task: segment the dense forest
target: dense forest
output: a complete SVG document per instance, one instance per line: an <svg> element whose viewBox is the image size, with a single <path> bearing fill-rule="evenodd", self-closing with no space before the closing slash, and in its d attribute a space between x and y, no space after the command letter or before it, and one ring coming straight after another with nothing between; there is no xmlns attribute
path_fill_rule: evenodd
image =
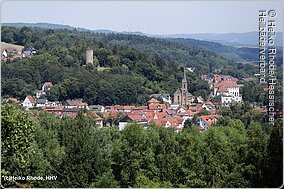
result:
<svg viewBox="0 0 284 189"><path fill-rule="evenodd" d="M150 124L146 129L134 123L128 126L121 132L116 128L96 128L94 117L88 116L88 112L81 112L75 119L66 117L61 119L51 114L43 112L38 115L31 113L25 112L15 105L9 104L3 106L1 111L2 123L1 131L2 143L2 183L4 187L35 187L39 188L50 187L56 188L77 187L153 187L157 188L164 187L215 187L219 188L230 187L252 188L257 187L280 187L283 176L282 172L283 164L282 160L283 146L282 140L283 134L282 120L277 120L274 127L270 127L269 133L264 129L258 116L249 116L251 121L243 123L240 119L228 117L221 122L221 126L214 127L205 132L200 132L194 127L187 127L177 134L172 128L160 128ZM12 175L21 176L29 175L36 176L57 176L56 180L28 180L5 181L3 177ZM245 120L249 120L244 115L248 107L223 110L223 114L228 116L231 114Z"/></svg>

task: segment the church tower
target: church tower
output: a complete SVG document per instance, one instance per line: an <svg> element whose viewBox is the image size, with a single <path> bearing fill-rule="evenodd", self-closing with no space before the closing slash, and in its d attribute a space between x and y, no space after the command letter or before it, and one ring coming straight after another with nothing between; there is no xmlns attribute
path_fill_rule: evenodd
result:
<svg viewBox="0 0 284 189"><path fill-rule="evenodd" d="M189 104L188 97L189 96L188 93L188 84L186 76L186 69L184 65L184 76L182 80L182 84L181 88L178 88L174 94L174 104L178 104L184 106Z"/></svg>
<svg viewBox="0 0 284 189"><path fill-rule="evenodd" d="M184 65L184 76L182 80L182 105L187 105L188 103L188 84L186 76L186 69Z"/></svg>

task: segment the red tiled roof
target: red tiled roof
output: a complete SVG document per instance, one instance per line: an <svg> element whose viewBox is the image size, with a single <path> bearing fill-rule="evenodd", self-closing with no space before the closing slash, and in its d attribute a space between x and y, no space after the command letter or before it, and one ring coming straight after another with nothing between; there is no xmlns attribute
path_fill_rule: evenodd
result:
<svg viewBox="0 0 284 189"><path fill-rule="evenodd" d="M8 101L13 102L19 104L21 102L19 101L15 98L8 98Z"/></svg>
<svg viewBox="0 0 284 189"><path fill-rule="evenodd" d="M189 109L190 110L185 110L185 112L178 113L177 115L180 116L188 116L186 115L193 117L195 113L196 114L198 112L193 112L193 111Z"/></svg>
<svg viewBox="0 0 284 189"><path fill-rule="evenodd" d="M55 107L51 106L49 107L43 107L41 108L47 111L50 112L62 111L64 108L64 106L53 106Z"/></svg>
<svg viewBox="0 0 284 189"><path fill-rule="evenodd" d="M72 106L88 106L88 104L84 102L83 102L80 100L66 100L67 105Z"/></svg>
<svg viewBox="0 0 284 189"><path fill-rule="evenodd" d="M134 110L145 110L149 107L147 106L137 106L132 109Z"/></svg>
<svg viewBox="0 0 284 189"><path fill-rule="evenodd" d="M31 96L29 95L25 98L28 98L29 101L34 104L35 102L34 98Z"/></svg>
<svg viewBox="0 0 284 189"><path fill-rule="evenodd" d="M228 88L237 87L238 87L238 83L237 85L236 81L230 80L223 80L218 83L215 83L214 86L214 88L216 88L221 92L227 92L228 90Z"/></svg>
<svg viewBox="0 0 284 189"><path fill-rule="evenodd" d="M129 114L127 115L131 120L136 121L138 122L142 120L142 115L136 114Z"/></svg>
<svg viewBox="0 0 284 189"><path fill-rule="evenodd" d="M114 109L117 110L131 110L135 108L135 106L114 106Z"/></svg>
<svg viewBox="0 0 284 189"><path fill-rule="evenodd" d="M149 104L149 109L152 110L158 110L163 109L161 110L166 111L166 105L164 104Z"/></svg>
<svg viewBox="0 0 284 189"><path fill-rule="evenodd" d="M116 110L110 110L112 111L104 112L103 111L103 115L107 117L111 116L109 115L116 117L119 112Z"/></svg>
<svg viewBox="0 0 284 189"><path fill-rule="evenodd" d="M216 124L218 119L220 116L218 115L206 115L204 116L200 116L200 120L201 119L209 126L213 125L211 124Z"/></svg>
<svg viewBox="0 0 284 189"><path fill-rule="evenodd" d="M151 121L151 122L155 123L158 127L159 126L165 127L167 122L169 122L171 125L171 127L176 128L181 124L182 124L183 120L182 118L176 117L167 117L169 118L165 118L155 119Z"/></svg>
<svg viewBox="0 0 284 189"><path fill-rule="evenodd" d="M222 78L221 77L220 75L215 75L215 80L218 82L220 82Z"/></svg>
<svg viewBox="0 0 284 189"><path fill-rule="evenodd" d="M154 119L154 115L155 115L154 111L144 111L144 115L145 115L147 120L149 121L153 119Z"/></svg>
<svg viewBox="0 0 284 189"><path fill-rule="evenodd" d="M153 98L152 98L147 102L150 103L159 103L159 101L157 99Z"/></svg>

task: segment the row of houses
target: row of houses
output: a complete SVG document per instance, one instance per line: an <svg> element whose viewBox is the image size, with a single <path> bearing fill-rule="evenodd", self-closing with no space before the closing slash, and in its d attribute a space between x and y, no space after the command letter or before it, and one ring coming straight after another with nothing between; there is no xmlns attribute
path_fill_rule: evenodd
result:
<svg viewBox="0 0 284 189"><path fill-rule="evenodd" d="M103 123L104 118L107 119L118 119L118 124L119 130L123 130L127 124L134 122L146 126L150 124L155 124L161 127L169 127L173 128L177 131L181 131L184 127L184 124L187 119L193 119L194 115L198 113L204 109L209 111L211 115L205 116L199 116L198 121L200 131L201 130L206 130L211 126L213 122L216 123L219 117L216 112L216 108L215 104L210 101L206 101L202 103L198 103L194 106L192 106L187 109L183 106L171 104L166 104L160 103L157 99L153 98L148 101L147 105L143 106L122 106L118 105L110 106L93 105L89 105L81 100L68 100L60 102L51 102L45 99L37 99L29 95L21 102L14 98L10 98L4 103L10 103L8 102L16 103L22 105L25 109L29 109L33 107L37 107L39 111L46 111L54 114L62 118L66 116L72 117L76 117L79 110L85 109L92 113L96 117L97 123L101 127L106 124ZM211 119L214 120L212 123Z"/></svg>
<svg viewBox="0 0 284 189"><path fill-rule="evenodd" d="M19 51L15 48L13 47L9 47L2 50L1 48L1 60L5 61L3 62L9 61L18 60L20 59L29 57L30 58L39 52L38 51L38 50L33 47L28 47L28 48L21 50L23 51Z"/></svg>

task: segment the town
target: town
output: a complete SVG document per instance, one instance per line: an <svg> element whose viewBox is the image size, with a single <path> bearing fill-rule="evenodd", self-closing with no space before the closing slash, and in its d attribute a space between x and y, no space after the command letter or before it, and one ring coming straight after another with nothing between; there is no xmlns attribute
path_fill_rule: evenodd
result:
<svg viewBox="0 0 284 189"><path fill-rule="evenodd" d="M12 97L6 99L2 99L2 103L15 103L20 105L26 110L46 111L61 117L67 116L75 118L79 110L88 110L96 117L97 125L100 127L118 126L121 132L128 123L135 122L146 127L150 124L154 124L158 126L168 128L173 128L178 132L182 130L188 122L193 123L197 126L200 131L206 130L210 127L218 124L219 116L217 110L221 107L243 102L240 90L241 84L238 84L238 79L229 75L212 74L202 75L200 79L205 81L209 84L211 92L210 97L211 99L220 97L220 101L214 102L209 99L205 100L200 96L195 96L188 92L188 82L186 74L187 71L194 72L193 68L186 68L184 65L184 73L181 85L171 97L169 94L154 94L150 95L150 100L142 106L136 106L128 105L124 106L120 105L105 106L99 105L92 105L82 101L81 99L71 99L64 101L48 101L46 97L49 90L53 87L53 83L46 81L38 91L34 94L29 95L22 101ZM25 48L21 47L19 51L15 48L10 47L5 49L1 52L3 61L10 61L19 58L31 57L37 54L37 50L32 47ZM86 65L91 64L97 66L94 60L93 49L87 49L85 54L86 58ZM265 114L267 113L267 107L255 107L256 110ZM253 78L244 78L248 80Z"/></svg>
<svg viewBox="0 0 284 189"><path fill-rule="evenodd" d="M276 187L282 185L283 143L283 112L282 73L278 66L275 72L277 80L273 90L266 84L261 84L258 75L258 64L229 59L241 52L245 58L253 54L249 49L227 46L215 42L194 40L189 38L164 38L143 36L134 34L96 32L74 28L68 29L64 26L40 24L19 24L13 24L9 26L3 26L1 32L1 146L2 186L9 188L135 188L249 188ZM274 91L274 125L270 124L269 94ZM214 51L229 52L229 58Z"/></svg>
<svg viewBox="0 0 284 189"><path fill-rule="evenodd" d="M125 106L119 105L108 106L96 105L90 105L80 99L72 99L60 102L61 101L48 101L45 97L47 93L53 86L52 82L45 82L42 86L41 90L39 90L33 95L28 95L22 102L14 98L3 99L3 103L15 103L20 105L26 110L46 111L61 117L67 116L75 118L78 112L78 111L84 109L90 111L96 117L97 125L100 127L108 127L113 126L113 120L115 120L119 130L123 130L128 123L135 122L141 125L147 125L152 123L161 127L169 127L174 128L177 132L183 129L187 120L192 121L194 118L199 130L203 131L214 125L218 125L218 120L220 117L217 112L219 106L229 106L236 103L242 103L242 96L240 93L240 89L241 85L237 84L238 79L231 76L214 74L208 75L202 75L201 79L207 81L210 86L212 92L211 97L221 96L221 102L213 102L209 100L205 100L200 96L194 96L188 92L188 84L186 76L186 70L184 67L184 77L181 84L172 97L168 94L155 94L151 95L152 98L143 106L133 106L129 105ZM267 112L266 108L259 108L258 110L263 113ZM86 57L90 56L90 50L86 50ZM90 58L87 58L87 62L91 62ZM156 99L162 99L160 101Z"/></svg>

